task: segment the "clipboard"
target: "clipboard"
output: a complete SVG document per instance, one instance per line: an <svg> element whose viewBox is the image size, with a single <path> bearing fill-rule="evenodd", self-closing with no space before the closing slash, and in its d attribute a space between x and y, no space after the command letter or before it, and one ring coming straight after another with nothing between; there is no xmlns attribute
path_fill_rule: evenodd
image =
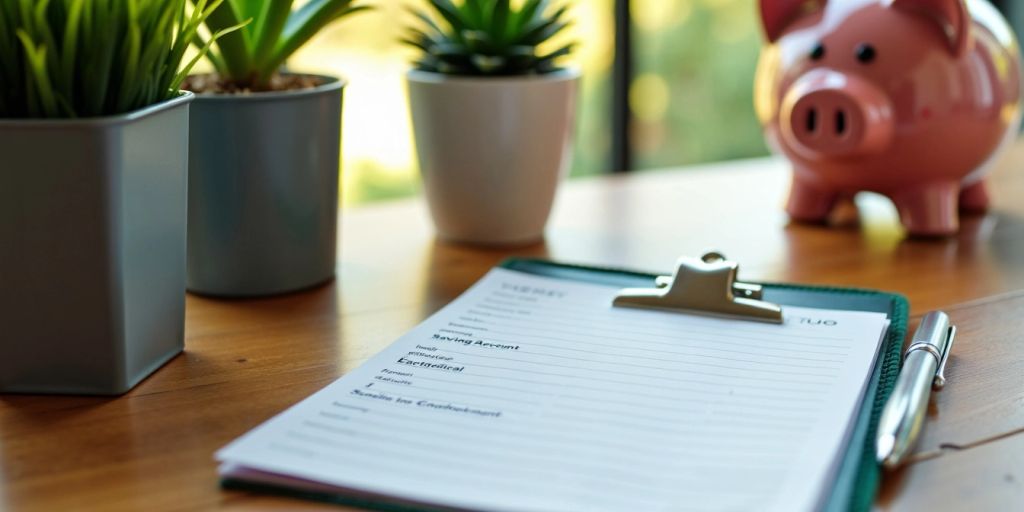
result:
<svg viewBox="0 0 1024 512"><path fill-rule="evenodd" d="M681 259L675 275L670 278L653 274L620 269L568 264L536 259L511 258L501 262L500 268L544 277L612 286L622 289L616 306L649 307L660 309L682 309L688 312L758 321L781 321L781 305L885 313L891 322L882 344L851 431L845 445L845 454L835 472L831 490L816 509L831 512L861 512L871 509L879 484L881 471L875 460L873 441L881 410L893 387L901 364L900 352L907 329L908 302L902 295L862 289L776 284L745 283L737 279L738 265L717 253L710 253L699 259ZM365 494L310 491L225 477L220 481L224 489L261 492L376 510L411 512L420 511L451 510L392 500L384 501ZM673 297L682 300L683 304L672 304Z"/></svg>
<svg viewBox="0 0 1024 512"><path fill-rule="evenodd" d="M846 452L838 469L831 492L819 508L828 512L863 512L871 509L881 478L881 470L875 459L874 444L875 434L882 408L891 393L901 366L901 350L906 333L909 308L907 299L899 294L865 289L768 283L743 283L735 280L738 265L715 253L709 253L712 259L728 263L731 271L721 283L731 285L716 292L726 297L738 282L741 290L752 287L758 290L755 300L782 305L886 313L891 323L879 352L872 375L868 383L853 430L846 444ZM558 263L544 260L511 258L498 265L506 269L553 278L581 281L630 289L663 289L668 285L666 277L653 274L620 269ZM723 316L721 312L713 310L696 311L691 312ZM756 313L748 318L757 321L766 321ZM680 267L693 261L680 260ZM743 315L724 313L737 318ZM681 275L678 269L674 278Z"/></svg>

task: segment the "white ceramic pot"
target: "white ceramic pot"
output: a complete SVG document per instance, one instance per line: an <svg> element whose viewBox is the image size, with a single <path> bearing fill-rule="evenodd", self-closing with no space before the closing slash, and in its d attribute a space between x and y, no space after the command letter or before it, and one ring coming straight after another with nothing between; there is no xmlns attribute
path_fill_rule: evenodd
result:
<svg viewBox="0 0 1024 512"><path fill-rule="evenodd" d="M540 241L550 212L558 184L568 173L571 162L575 107L579 78L578 70L567 70L540 76L482 78L453 76L411 70L407 76L416 145L428 203L439 237L451 241L489 245L520 245Z"/></svg>

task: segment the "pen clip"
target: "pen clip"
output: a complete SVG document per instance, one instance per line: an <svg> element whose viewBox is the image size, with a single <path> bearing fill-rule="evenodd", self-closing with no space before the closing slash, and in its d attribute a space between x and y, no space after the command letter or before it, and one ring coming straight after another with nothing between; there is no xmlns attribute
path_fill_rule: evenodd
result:
<svg viewBox="0 0 1024 512"><path fill-rule="evenodd" d="M932 388L937 391L942 390L946 383L945 370L949 355L953 345L956 334L956 327L951 325L948 329L947 334L948 341L945 350L942 355L936 374L933 379Z"/></svg>

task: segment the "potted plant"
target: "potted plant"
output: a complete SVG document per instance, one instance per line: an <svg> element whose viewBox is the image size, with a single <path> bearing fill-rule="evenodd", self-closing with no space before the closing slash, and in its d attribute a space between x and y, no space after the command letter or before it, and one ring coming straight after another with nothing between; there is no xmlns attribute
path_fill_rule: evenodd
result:
<svg viewBox="0 0 1024 512"><path fill-rule="evenodd" d="M419 27L411 29L404 41L422 52L407 77L416 146L429 206L440 239L490 245L521 245L541 240L559 182L567 174L570 164L574 118L579 72L558 66L558 59L571 53L572 44L557 45L541 52L569 24L564 19L568 7L551 5L545 0L526 0L516 9L509 0L466 0L457 6L449 0L429 0L430 12L418 11Z"/></svg>
<svg viewBox="0 0 1024 512"><path fill-rule="evenodd" d="M180 70L183 57L200 23L222 0L200 1L188 12L184 0L3 0L0 7L0 225L0 392L116 394L126 391L183 349L185 285L186 200L188 105L193 96L177 88L195 59Z"/></svg>
<svg viewBox="0 0 1024 512"><path fill-rule="evenodd" d="M198 95L192 107L190 136L188 242L188 290L199 293L235 297L270 295L307 288L332 279L335 271L342 81L335 77L280 72L286 59L331 22L367 8L349 0L312 0L293 10L293 0L253 0L223 2L204 23L212 31L219 31L251 19L253 23L220 38L208 56L217 73L189 77L184 86Z"/></svg>

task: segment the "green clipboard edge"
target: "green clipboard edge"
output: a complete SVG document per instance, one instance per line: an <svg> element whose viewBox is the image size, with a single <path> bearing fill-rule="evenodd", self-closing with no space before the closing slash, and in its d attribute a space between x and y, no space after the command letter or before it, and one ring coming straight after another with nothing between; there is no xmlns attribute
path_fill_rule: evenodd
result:
<svg viewBox="0 0 1024 512"><path fill-rule="evenodd" d="M874 442L877 424L884 404L891 392L902 363L901 350L906 333L909 308L907 299L899 294L864 289L767 283L758 283L764 285L764 299L787 305L812 307L822 305L821 299L826 296L828 308L883 312L889 316L890 326L882 345L842 462L838 470L831 494L821 505L821 510L829 512L864 512L870 509L874 501L881 477L881 470L875 459ZM538 259L510 258L502 262L498 267L536 275L624 287L654 287L657 275L621 269L567 264ZM314 492L223 477L220 482L223 489L269 493L285 496L388 512L430 512L454 509L393 501L366 495Z"/></svg>

